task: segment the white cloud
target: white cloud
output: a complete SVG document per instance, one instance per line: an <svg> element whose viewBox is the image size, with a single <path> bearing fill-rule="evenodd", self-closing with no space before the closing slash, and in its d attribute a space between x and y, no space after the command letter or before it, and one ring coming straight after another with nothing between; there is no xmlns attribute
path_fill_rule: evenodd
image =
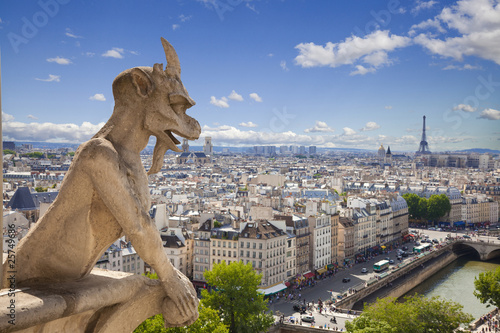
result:
<svg viewBox="0 0 500 333"><path fill-rule="evenodd" d="M97 93L94 95L89 97L90 100L95 101L106 101L106 99L104 95L99 93Z"/></svg>
<svg viewBox="0 0 500 333"><path fill-rule="evenodd" d="M33 119L34 120L38 120L38 118L37 117L30 114L26 116L28 117L27 118Z"/></svg>
<svg viewBox="0 0 500 333"><path fill-rule="evenodd" d="M356 131L348 127L344 127L343 130L344 131L343 135L350 136L356 134Z"/></svg>
<svg viewBox="0 0 500 333"><path fill-rule="evenodd" d="M480 66L476 66L468 64L464 64L463 66L451 65L449 65L443 68L443 70L453 70L455 69L460 71L463 70L470 70L481 69L481 67Z"/></svg>
<svg viewBox="0 0 500 333"><path fill-rule="evenodd" d="M379 128L380 128L380 124L379 126L376 122L367 122L365 126L359 131L370 131L375 130Z"/></svg>
<svg viewBox="0 0 500 333"><path fill-rule="evenodd" d="M289 71L289 69L288 68L285 60L282 60L280 63L280 67L285 71Z"/></svg>
<svg viewBox="0 0 500 333"><path fill-rule="evenodd" d="M268 57L272 57L275 55L272 53L270 53L269 52Z"/></svg>
<svg viewBox="0 0 500 333"><path fill-rule="evenodd" d="M67 65L72 63L70 59L64 58L58 56L54 58L49 58L45 60L48 62L54 62L61 65Z"/></svg>
<svg viewBox="0 0 500 333"><path fill-rule="evenodd" d="M14 116L6 113L2 111L2 121L3 123L8 122L14 120Z"/></svg>
<svg viewBox="0 0 500 333"><path fill-rule="evenodd" d="M311 43L300 43L295 48L299 50L299 54L295 59L296 64L305 68L312 67L321 67L323 66L336 67L343 65L351 65L358 61L362 61L376 68L381 66L390 64L387 53L393 51L398 48L406 47L411 43L411 39L407 37L395 35L390 35L388 30L383 31L377 30L363 37L353 36L346 38L344 42L336 43L329 42L324 46ZM358 67L355 74L363 74L374 70Z"/></svg>
<svg viewBox="0 0 500 333"><path fill-rule="evenodd" d="M440 55L444 57L448 57L462 61L464 56L476 56L493 61L498 64L500 64L500 33L500 5L497 1L481 0L461 0L449 7L445 7L441 12L434 20L439 20L440 24L447 27L449 31L453 31L453 37L447 37L443 39L438 39L431 35L422 33L414 38L415 42L428 49L431 53Z"/></svg>
<svg viewBox="0 0 500 333"><path fill-rule="evenodd" d="M178 29L179 27L180 29L180 25L178 24L173 24L172 26L172 30L174 30L174 31Z"/></svg>
<svg viewBox="0 0 500 333"><path fill-rule="evenodd" d="M35 80L47 82L60 82L60 76L56 75L49 74L49 77L46 79L35 78Z"/></svg>
<svg viewBox="0 0 500 333"><path fill-rule="evenodd" d="M242 95L239 94L234 91L236 90L232 90L231 94L228 97L229 99L237 101L242 101L244 100L242 96Z"/></svg>
<svg viewBox="0 0 500 333"><path fill-rule="evenodd" d="M416 15L419 12L424 9L429 9L433 7L437 2L433 0L429 0L431 1L417 1L417 3L416 7L411 10L411 13Z"/></svg>
<svg viewBox="0 0 500 333"><path fill-rule="evenodd" d="M239 124L239 126L252 128L257 127L259 126L251 121L248 122L243 122Z"/></svg>
<svg viewBox="0 0 500 333"><path fill-rule="evenodd" d="M412 25L409 32L409 35L412 36L416 34L416 30L423 30L431 28L437 29L435 30L440 33L445 33L446 31L441 25L440 21L438 19L434 18L433 19L429 19L418 24Z"/></svg>
<svg viewBox="0 0 500 333"><path fill-rule="evenodd" d="M356 70L351 72L349 75L353 76L354 75L364 75L368 73L373 73L377 70L374 68L365 68L365 67L361 65L357 65L355 66Z"/></svg>
<svg viewBox="0 0 500 333"><path fill-rule="evenodd" d="M316 132L334 132L334 129L330 128L327 124L326 122L320 121L316 121L316 123L314 127L303 130L307 133Z"/></svg>
<svg viewBox="0 0 500 333"><path fill-rule="evenodd" d="M253 11L254 12L258 14L260 13L256 10L254 4L253 6L251 5L247 2L246 5L246 7Z"/></svg>
<svg viewBox="0 0 500 333"><path fill-rule="evenodd" d="M85 56L90 57L94 57L95 55L95 53L91 52L88 52L84 53Z"/></svg>
<svg viewBox="0 0 500 333"><path fill-rule="evenodd" d="M185 22L191 19L192 17L192 15L187 16L183 14L179 15L179 18L181 22Z"/></svg>
<svg viewBox="0 0 500 333"><path fill-rule="evenodd" d="M390 110L394 107L390 105L387 106L385 106L385 109Z"/></svg>
<svg viewBox="0 0 500 333"><path fill-rule="evenodd" d="M80 125L72 124L37 123L38 122L29 123L25 123L13 121L3 122L3 135L11 140L20 141L63 142L80 143L86 141L92 137L105 123L102 123L95 125L88 122L84 122Z"/></svg>
<svg viewBox="0 0 500 333"><path fill-rule="evenodd" d="M109 50L102 54L103 57L110 57L120 59L124 58L123 57L124 49L122 48L111 48L113 49Z"/></svg>
<svg viewBox="0 0 500 333"><path fill-rule="evenodd" d="M229 106L228 102L227 104L227 98L225 97L220 98L222 99L216 99L216 97L215 96L211 96L210 103L211 104L221 108L228 108Z"/></svg>
<svg viewBox="0 0 500 333"><path fill-rule="evenodd" d="M453 108L454 112L455 111L459 110L467 112L475 112L476 110L477 109L469 105L465 104L460 104L454 107Z"/></svg>
<svg viewBox="0 0 500 333"><path fill-rule="evenodd" d="M251 93L249 94L250 98L251 98L255 101L258 102L262 102L262 98L256 93Z"/></svg>
<svg viewBox="0 0 500 333"><path fill-rule="evenodd" d="M489 108L482 111L479 118L481 118L491 120L500 120L500 111L498 110L493 109Z"/></svg>
<svg viewBox="0 0 500 333"><path fill-rule="evenodd" d="M81 36L75 35L71 30L70 28L66 28L66 32L65 35L72 38L84 38Z"/></svg>

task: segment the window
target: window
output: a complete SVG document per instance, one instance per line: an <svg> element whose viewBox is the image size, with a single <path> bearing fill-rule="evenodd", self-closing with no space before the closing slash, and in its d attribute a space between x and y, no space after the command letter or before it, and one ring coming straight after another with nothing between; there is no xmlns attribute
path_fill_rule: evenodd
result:
<svg viewBox="0 0 500 333"><path fill-rule="evenodd" d="M259 243L259 249L262 249L263 246L262 243Z"/></svg>
<svg viewBox="0 0 500 333"><path fill-rule="evenodd" d="M253 242L253 249L256 249L256 244L257 243Z"/></svg>
<svg viewBox="0 0 500 333"><path fill-rule="evenodd" d="M224 249L226 246L226 242L224 240L223 245Z"/></svg>
<svg viewBox="0 0 500 333"><path fill-rule="evenodd" d="M250 251L247 251L247 257L250 257Z"/></svg>

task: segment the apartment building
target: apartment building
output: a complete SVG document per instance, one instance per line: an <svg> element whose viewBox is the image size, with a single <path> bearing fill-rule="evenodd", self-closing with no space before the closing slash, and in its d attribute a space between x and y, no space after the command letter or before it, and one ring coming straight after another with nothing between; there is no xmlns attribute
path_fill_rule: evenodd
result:
<svg viewBox="0 0 500 333"><path fill-rule="evenodd" d="M353 219L349 217L339 216L338 233L338 253L339 263L344 264L348 264L353 262L356 248L355 245L355 236L356 230Z"/></svg>
<svg viewBox="0 0 500 333"><path fill-rule="evenodd" d="M267 221L259 221L257 222L244 222L240 224L239 249L239 260L246 264L251 263L253 268L260 274L262 274L261 287L265 288L281 282L285 281L287 273L286 267L287 233Z"/></svg>
<svg viewBox="0 0 500 333"><path fill-rule="evenodd" d="M285 215L275 216L275 220L284 220L288 231L296 236L296 270L297 274L302 274L310 270L309 265L310 239L310 232L308 219L302 216L295 214L287 216Z"/></svg>
<svg viewBox="0 0 500 333"><path fill-rule="evenodd" d="M308 217L310 231L309 270L312 271L322 269L327 265L331 263L331 219L330 215L322 214L323 215L312 216Z"/></svg>

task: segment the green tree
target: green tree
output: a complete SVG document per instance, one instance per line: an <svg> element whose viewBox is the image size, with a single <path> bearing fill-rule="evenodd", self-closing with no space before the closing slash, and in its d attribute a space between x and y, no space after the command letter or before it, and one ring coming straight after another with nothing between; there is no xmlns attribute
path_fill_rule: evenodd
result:
<svg viewBox="0 0 500 333"><path fill-rule="evenodd" d="M377 299L376 303L367 306L366 304L362 314L351 322L346 322L346 326L347 332L359 333L370 332L411 333L429 332L452 333L462 324L466 324L473 320L473 316L462 311L463 306L457 303L440 299L439 297L427 298L417 294L413 296L407 296L404 303L398 302L396 298L391 298Z"/></svg>
<svg viewBox="0 0 500 333"><path fill-rule="evenodd" d="M134 333L229 333L228 327L221 321L218 312L204 305L202 300L198 308L199 314L199 318L191 325L186 327L164 328L164 318L162 314L155 315L149 318L139 325L134 331ZM157 273L148 273L145 275L152 279L158 279Z"/></svg>
<svg viewBox="0 0 500 333"><path fill-rule="evenodd" d="M417 218L420 219L426 219L427 217L427 202L428 202L426 198L419 198L417 209Z"/></svg>
<svg viewBox="0 0 500 333"><path fill-rule="evenodd" d="M474 282L475 288L474 295L479 299L481 303L486 304L488 308L491 304L496 307L500 307L500 266L495 270L487 271L479 274L479 276L475 278Z"/></svg>
<svg viewBox="0 0 500 333"><path fill-rule="evenodd" d="M5 149L4 151L3 149L3 154L5 155L10 154L15 155L15 152L9 149Z"/></svg>
<svg viewBox="0 0 500 333"><path fill-rule="evenodd" d="M418 205L420 198L417 194L411 193L406 193L402 196L407 201L408 211L410 218L417 219L418 217Z"/></svg>
<svg viewBox="0 0 500 333"><path fill-rule="evenodd" d="M39 187L35 187L35 191L38 192L47 192L48 190L49 189L40 186Z"/></svg>
<svg viewBox="0 0 500 333"><path fill-rule="evenodd" d="M428 218L433 221L436 222L442 217L446 215L451 210L451 206L450 202L448 198L444 193L439 195L432 195L429 199L427 204L427 208Z"/></svg>
<svg viewBox="0 0 500 333"><path fill-rule="evenodd" d="M216 311L208 307L204 306L200 302L199 311L199 318L191 326L183 327L165 328L163 315L161 314L156 315L148 319L139 325L134 331L134 333L227 333L229 332L228 328L221 320Z"/></svg>
<svg viewBox="0 0 500 333"><path fill-rule="evenodd" d="M241 262L234 262L227 265L224 261L219 264L216 264L211 271L205 271L204 276L208 284L214 287L210 292L206 290L202 290L202 296L204 304L212 308L217 310L224 323L229 326L230 333L262 332L267 330L272 324L274 320L271 314L267 313L267 306L263 294L258 293L257 289L261 281L261 275L256 273L253 269L251 264L246 265Z"/></svg>

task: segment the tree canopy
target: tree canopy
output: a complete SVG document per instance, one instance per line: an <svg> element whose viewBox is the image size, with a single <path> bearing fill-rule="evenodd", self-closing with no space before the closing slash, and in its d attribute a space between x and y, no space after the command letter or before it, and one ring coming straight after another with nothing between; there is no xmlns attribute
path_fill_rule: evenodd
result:
<svg viewBox="0 0 500 333"><path fill-rule="evenodd" d="M500 266L495 270L487 271L479 274L479 276L475 278L474 282L475 288L474 295L479 299L481 303L486 304L488 308L491 304L496 307L500 307Z"/></svg>
<svg viewBox="0 0 500 333"><path fill-rule="evenodd" d="M149 318L139 325L134 331L134 333L225 333L229 332L228 328L221 320L216 310L214 310L204 305L202 300L198 306L199 315L198 319L191 325L186 327L164 328L164 318L162 314L155 315ZM152 279L158 279L157 273L149 274L149 273L145 275Z"/></svg>
<svg viewBox="0 0 500 333"><path fill-rule="evenodd" d="M210 291L206 290L202 290L202 297L204 305L217 310L224 323L229 327L229 332L233 333L260 332L266 331L272 324L275 321L271 314L267 313L267 305L262 294L257 291L259 285L261 281L261 275L256 273L253 269L251 264L244 264L241 262L234 262L227 265L224 260L220 264L216 264L211 271L205 271L204 276L208 284L213 287Z"/></svg>
<svg viewBox="0 0 500 333"><path fill-rule="evenodd" d="M444 194L437 195L433 195L428 199L419 197L417 194L411 193L406 193L402 196L406 201L408 206L408 210L410 218L417 219L429 219L433 221L438 221L442 217L446 215L451 209L451 204L448 197Z"/></svg>
<svg viewBox="0 0 500 333"><path fill-rule="evenodd" d="M438 221L442 217L449 213L451 209L451 205L448 198L444 193L439 195L432 195L429 199L427 205L427 214L429 219L434 221Z"/></svg>
<svg viewBox="0 0 500 333"><path fill-rule="evenodd" d="M376 303L367 306L366 304L362 314L351 322L346 322L346 326L347 332L358 333L379 332L402 333L438 332L443 333L453 333L462 324L466 324L473 320L472 316L463 312L462 305L454 302L441 299L439 297L427 298L420 295L406 296L403 303L398 302L396 298L391 298L377 299Z"/></svg>

